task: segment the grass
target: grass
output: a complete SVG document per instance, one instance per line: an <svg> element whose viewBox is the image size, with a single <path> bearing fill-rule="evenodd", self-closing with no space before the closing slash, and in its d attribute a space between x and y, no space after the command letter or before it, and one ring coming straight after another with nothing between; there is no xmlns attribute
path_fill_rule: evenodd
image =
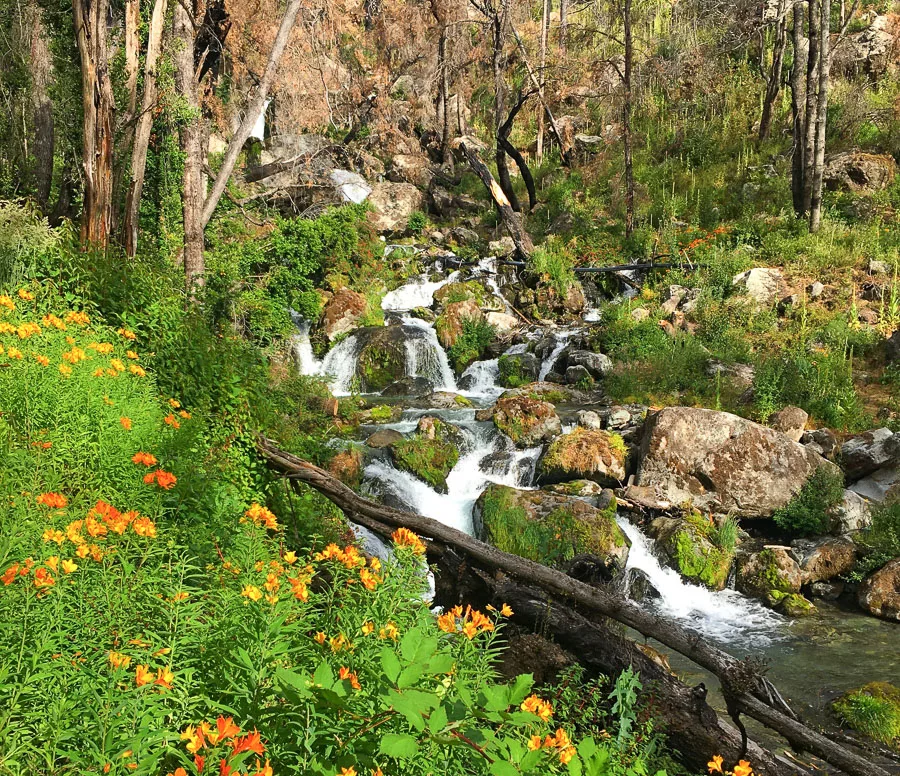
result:
<svg viewBox="0 0 900 776"><path fill-rule="evenodd" d="M813 472L798 494L793 497L789 503L775 512L773 518L777 525L792 536L802 536L826 533L829 529L832 510L842 501L844 489L843 475L829 467L822 465Z"/></svg>
<svg viewBox="0 0 900 776"><path fill-rule="evenodd" d="M900 749L900 690L889 683L874 682L858 690L847 694L834 703L833 708L846 725L884 744Z"/></svg>

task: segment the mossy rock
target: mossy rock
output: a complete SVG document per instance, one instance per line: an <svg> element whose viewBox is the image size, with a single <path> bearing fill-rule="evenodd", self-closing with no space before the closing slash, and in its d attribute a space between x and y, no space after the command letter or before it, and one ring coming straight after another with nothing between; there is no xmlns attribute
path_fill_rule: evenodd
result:
<svg viewBox="0 0 900 776"><path fill-rule="evenodd" d="M356 374L362 392L379 392L392 383L404 377L406 373L406 359L405 336L401 326L388 326L386 327L367 327L356 331L357 338L362 342L357 361Z"/></svg>
<svg viewBox="0 0 900 776"><path fill-rule="evenodd" d="M626 473L625 469L626 447L621 437L613 433L579 427L567 434L560 436L551 443L538 463L538 484L551 484L574 479L588 479L607 486L617 486L625 479Z"/></svg>
<svg viewBox="0 0 900 776"><path fill-rule="evenodd" d="M379 424L395 422L399 421L402 415L402 409L400 406L379 405L362 411L358 414L357 419L360 424Z"/></svg>
<svg viewBox="0 0 900 776"><path fill-rule="evenodd" d="M816 607L807 599L803 596L797 593L786 593L778 591L773 591L769 593L768 600L769 605L788 616L789 617L803 617L816 613Z"/></svg>
<svg viewBox="0 0 900 776"><path fill-rule="evenodd" d="M857 690L852 691L839 698L833 705L833 709L843 722L853 729L895 749L900 751L900 688L887 682L873 682Z"/></svg>
<svg viewBox="0 0 900 776"><path fill-rule="evenodd" d="M580 499L542 491L525 491L491 483L478 500L475 510L476 534L499 549L550 566L560 566L577 555L588 554L600 559L611 572L620 572L625 568L629 547L629 541L616 522L616 508L614 500L606 509L601 510Z"/></svg>
<svg viewBox="0 0 900 776"><path fill-rule="evenodd" d="M509 388L517 388L537 380L540 368L540 363L534 354L528 353L519 354L503 355L498 359L499 381L502 386Z"/></svg>
<svg viewBox="0 0 900 776"><path fill-rule="evenodd" d="M446 478L459 460L459 445L462 438L458 429L437 418L425 417L420 420L417 432L411 437L396 443L390 448L392 460L397 467L412 474L439 492L446 493L448 489Z"/></svg>
<svg viewBox="0 0 900 776"><path fill-rule="evenodd" d="M470 281L449 283L437 290L434 294L434 301L440 309L450 304L470 300L475 302L479 308L489 311L504 311L504 306L501 300L480 282L476 280L468 280Z"/></svg>
<svg viewBox="0 0 900 776"><path fill-rule="evenodd" d="M774 606L782 600L784 595L799 593L802 583L802 573L797 562L789 553L788 549L779 547L767 547L761 551L740 557L737 567L736 586L740 592L760 599Z"/></svg>
<svg viewBox="0 0 900 776"><path fill-rule="evenodd" d="M653 522L652 529L660 547L666 555L673 566L685 578L714 590L721 590L725 588L734 558L733 550L717 546L714 541L714 525L695 512L690 512L683 518L661 518Z"/></svg>
<svg viewBox="0 0 900 776"><path fill-rule="evenodd" d="M519 448L527 448L552 439L561 432L561 423L553 404L523 396L508 398L502 398L494 405L492 418L495 425L499 430L508 435Z"/></svg>

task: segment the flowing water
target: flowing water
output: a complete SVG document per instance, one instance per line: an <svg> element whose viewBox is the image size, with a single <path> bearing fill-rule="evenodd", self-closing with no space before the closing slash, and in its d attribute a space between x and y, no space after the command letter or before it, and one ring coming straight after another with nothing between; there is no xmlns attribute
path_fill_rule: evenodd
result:
<svg viewBox="0 0 900 776"><path fill-rule="evenodd" d="M898 626L824 604L816 616L792 622L733 590L713 591L685 582L678 573L661 563L651 539L622 517L618 521L631 543L626 572L641 571L659 595L643 605L694 630L738 656L763 653L771 664L770 674L788 698L824 720L828 715L828 703L839 693L873 680L895 680L900 673L900 630ZM366 487L396 504L472 534L473 508L477 499L490 482L521 488L533 488L534 472L541 448L520 451L490 423L475 421L475 409L406 409L398 423L377 426L411 434L422 415L436 415L458 427L463 437L459 461L447 477L447 492L441 494L407 472L395 469L387 457L373 458L364 469ZM503 391L497 358L474 362L458 382L467 387L461 391L431 324L407 314L415 308L432 306L434 292L460 276L454 271L441 280L419 277L385 296L382 308L400 318L405 341L408 375L427 377L438 390L453 391L469 397L476 406L490 406ZM316 359L310 344L308 323L300 321L293 345L299 367L302 373L327 376L336 395L350 393L361 343L353 334L332 348L322 360ZM541 362L540 379L544 379L577 330L554 330L555 345ZM671 655L672 663L682 676L693 676L714 688L716 683L678 655ZM497 287L492 263L485 261L474 269ZM378 552L385 551L376 538L368 535L363 538ZM528 345L520 343L507 349L509 354L524 352ZM528 332L529 341L541 335L539 331ZM370 434L376 426L362 430Z"/></svg>

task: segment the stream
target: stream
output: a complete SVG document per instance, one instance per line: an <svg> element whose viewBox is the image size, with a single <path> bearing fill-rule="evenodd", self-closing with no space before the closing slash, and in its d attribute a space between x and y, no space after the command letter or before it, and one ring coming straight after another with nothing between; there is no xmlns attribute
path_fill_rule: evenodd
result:
<svg viewBox="0 0 900 776"><path fill-rule="evenodd" d="M787 700L813 721L830 722L829 705L838 695L872 681L897 681L900 671L900 630L896 625L824 602L817 602L818 614L792 621L732 589L716 592L687 582L675 571L660 563L652 540L622 515L617 520L632 544L625 573L634 568L644 573L660 595L645 605L691 629L739 657L761 653L769 663L769 674ZM394 468L387 458L374 459L364 468L364 487L392 505L409 509L471 534L473 506L490 482L521 488L533 488L534 471L542 447L520 450L490 422L476 421L476 408L490 407L505 389L498 384L499 370L497 358L474 362L460 378L461 390L431 324L409 315L411 309L432 306L434 292L460 276L454 271L438 282L423 276L385 295L382 305L387 318L400 317L407 353L407 375L427 378L437 389L467 396L475 408L446 409L434 408L405 409L399 422L362 427L363 438L381 428L411 433L422 415L438 416L460 428L464 439L458 462L447 478L448 493L440 493L412 475ZM320 360L313 355L308 324L299 320L294 345L298 365L304 374L327 376L335 395L349 395L361 344L353 333L338 343ZM669 654L673 670L690 682L704 681L710 689L713 703L724 711L724 703L716 694L716 680L677 654ZM539 378L545 378L576 329L554 329L555 345L541 363ZM486 276L496 291L490 259L476 265L472 274ZM524 352L524 344L513 345L507 353ZM373 398L373 403L396 403L396 399ZM772 745L771 737L754 730L758 737ZM588 322L597 318L595 310L585 311ZM668 652L662 645L654 644L661 652Z"/></svg>

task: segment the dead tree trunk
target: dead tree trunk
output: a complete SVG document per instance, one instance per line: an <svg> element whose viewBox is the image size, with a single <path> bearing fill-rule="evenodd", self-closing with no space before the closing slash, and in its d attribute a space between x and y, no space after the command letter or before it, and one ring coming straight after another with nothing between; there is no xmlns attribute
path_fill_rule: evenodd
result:
<svg viewBox="0 0 900 776"><path fill-rule="evenodd" d="M108 59L107 22L110 0L73 0L75 30L82 71L83 149L84 186L81 239L83 245L104 248L108 244L111 228L113 204L113 131L114 99Z"/></svg>
<svg viewBox="0 0 900 776"><path fill-rule="evenodd" d="M559 11L560 15L559 22L559 47L564 52L566 51L568 34L568 4L569 0L560 0L560 4Z"/></svg>
<svg viewBox="0 0 900 776"><path fill-rule="evenodd" d="M55 145L55 128L52 103L49 90L53 77L53 66L46 28L44 24L42 11L36 2L32 2L28 9L31 37L29 66L31 79L30 95L34 129L34 135L32 147L35 161L34 172L36 200L43 213L47 214L53 176Z"/></svg>
<svg viewBox="0 0 900 776"><path fill-rule="evenodd" d="M773 57L766 81L766 87L760 121L758 136L760 142L766 141L771 130L774 107L780 93L785 50L787 46L788 6L787 0L780 0L775 28L775 38L773 44Z"/></svg>
<svg viewBox="0 0 900 776"><path fill-rule="evenodd" d="M623 101L623 136L624 158L625 198L626 219L625 224L625 231L626 237L630 237L634 230L634 184L632 138L632 83L633 61L632 6L632 0L624 0L623 14L624 36Z"/></svg>
<svg viewBox="0 0 900 776"><path fill-rule="evenodd" d="M822 198L829 84L831 63L830 42L830 26L831 0L819 0L821 9L820 20L820 35L819 58L817 70L817 98L815 124L814 149L812 161L812 172L809 219L809 230L814 233L819 230L821 222Z"/></svg>
<svg viewBox="0 0 900 776"><path fill-rule="evenodd" d="M452 166L452 154L450 148L450 141L451 137L449 107L449 85L448 36L449 28L446 3L442 0L431 0L430 9L433 17L439 28L438 51L438 92L436 110L436 115L440 117L441 127L441 152L443 164L447 167Z"/></svg>
<svg viewBox="0 0 900 776"><path fill-rule="evenodd" d="M541 104L543 102L546 79L546 67L548 36L551 10L551 0L543 0L540 42L540 66L539 89ZM539 109L536 145L536 158L539 166L543 159L544 139L544 111ZM531 208L535 207L532 202Z"/></svg>
<svg viewBox="0 0 900 776"><path fill-rule="evenodd" d="M525 183L529 198L529 212L533 211L537 203L536 190L534 179L525 159L519 151L511 142L509 138L516 117L532 93L520 94L515 104L511 109L507 118L499 129L497 139L499 144L503 149L515 162Z"/></svg>
<svg viewBox="0 0 900 776"><path fill-rule="evenodd" d="M259 439L259 449L271 467L293 481L306 483L327 497L347 514L349 518L383 535L395 527L404 527L451 549L486 571L507 575L520 583L540 589L543 594L559 598L593 617L603 615L658 641L692 660L718 677L732 707L783 734L795 746L813 754L853 776L890 776L884 769L806 726L795 717L771 683L752 669L748 662L740 661L706 641L698 634L644 609L618 592L585 584L559 571L504 552L430 518L380 505L360 496L327 472L277 448L270 440Z"/></svg>
<svg viewBox="0 0 900 776"><path fill-rule="evenodd" d="M287 45L297 16L303 0L290 0L285 10L263 74L253 96L249 101L241 124L229 143L220 169L202 208L201 229L205 228L225 190L238 158L258 119L263 112L268 95L276 76L278 67Z"/></svg>
<svg viewBox="0 0 900 776"><path fill-rule="evenodd" d="M513 240L517 254L524 262L530 256L534 249L531 239L524 227L522 215L513 210L502 188L493 177L489 169L473 150L469 149L465 144L460 144L460 149L466 158L470 166L487 188L500 214L502 223Z"/></svg>
<svg viewBox="0 0 900 776"><path fill-rule="evenodd" d="M182 206L184 237L183 258L186 286L189 295L193 296L198 285L202 285L205 268L204 257L204 225L202 221L202 210L204 197L202 140L203 134L199 95L194 62L195 19L182 2L176 1L174 5L174 39L180 43L175 59L176 71L176 86L192 115L180 126L180 145L184 156Z"/></svg>
<svg viewBox="0 0 900 776"><path fill-rule="evenodd" d="M125 250L128 256L133 257L137 252L140 203L146 170L147 158L153 120L153 112L157 98L157 66L161 49L162 37L166 14L167 0L155 0L149 31L145 59L143 91L139 115L137 116L132 153L130 178L126 196L124 225L123 226Z"/></svg>
<svg viewBox="0 0 900 776"><path fill-rule="evenodd" d="M792 46L793 50L793 61L790 80L791 94L793 147L792 152L792 176L791 183L793 207L796 215L803 215L803 193L805 189L805 166L804 161L806 114L805 109L805 96L803 74L806 69L806 61L809 53L804 43L803 28L803 10L802 3L798 1L793 6Z"/></svg>

